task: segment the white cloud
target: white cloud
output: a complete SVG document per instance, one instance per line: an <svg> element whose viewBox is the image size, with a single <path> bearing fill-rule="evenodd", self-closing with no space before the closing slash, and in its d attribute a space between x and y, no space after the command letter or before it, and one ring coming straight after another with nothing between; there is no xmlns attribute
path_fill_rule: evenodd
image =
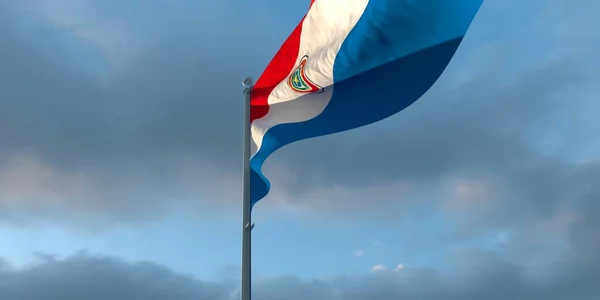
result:
<svg viewBox="0 0 600 300"><path fill-rule="evenodd" d="M354 254L355 257L360 257L364 255L365 253L366 252L362 249L359 249L355 251Z"/></svg>
<svg viewBox="0 0 600 300"><path fill-rule="evenodd" d="M372 272L378 272L387 270L388 269L384 266L380 264L376 264L378 265L374 265L371 269Z"/></svg>
<svg viewBox="0 0 600 300"><path fill-rule="evenodd" d="M405 265L404 264L400 264L396 266L395 271L400 271L404 269L405 267Z"/></svg>

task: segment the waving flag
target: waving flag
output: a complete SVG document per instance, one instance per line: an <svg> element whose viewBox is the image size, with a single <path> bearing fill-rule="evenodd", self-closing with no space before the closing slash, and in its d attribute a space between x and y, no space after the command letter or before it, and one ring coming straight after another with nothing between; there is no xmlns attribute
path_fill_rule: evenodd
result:
<svg viewBox="0 0 600 300"><path fill-rule="evenodd" d="M408 107L425 93L439 77L450 61L484 0L313 0L308 12L279 50L256 83L251 93L250 116L253 153L250 162L250 197L252 206L269 193L270 183L260 170L268 156L281 147L300 140L349 130L382 120Z"/></svg>

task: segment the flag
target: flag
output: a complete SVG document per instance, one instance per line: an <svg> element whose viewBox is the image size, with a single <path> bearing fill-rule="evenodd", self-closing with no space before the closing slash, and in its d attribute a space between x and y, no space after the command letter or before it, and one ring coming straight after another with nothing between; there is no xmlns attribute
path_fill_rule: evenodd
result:
<svg viewBox="0 0 600 300"><path fill-rule="evenodd" d="M273 152L286 145L301 140L349 130L379 121L397 113L415 102L434 84L446 67L463 39L483 0L313 0L307 13L278 51L257 81L251 92L250 110L251 134L253 146L250 162L250 197L252 206L269 193L270 183L261 170L265 161Z"/></svg>

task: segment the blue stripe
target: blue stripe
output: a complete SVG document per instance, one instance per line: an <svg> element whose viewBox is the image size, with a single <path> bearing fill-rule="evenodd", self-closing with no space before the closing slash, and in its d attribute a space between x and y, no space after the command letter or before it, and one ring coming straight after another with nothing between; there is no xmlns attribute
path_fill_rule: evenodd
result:
<svg viewBox="0 0 600 300"><path fill-rule="evenodd" d="M342 45L334 63L334 84L331 102L319 116L305 122L283 124L273 127L265 134L260 150L251 160L251 199L253 205L265 196L270 188L270 183L262 173L261 168L268 156L281 147L300 140L335 133L356 128L382 120L404 109L416 101L432 86L442 73L453 56L483 0L371 0L360 20L350 33Z"/></svg>

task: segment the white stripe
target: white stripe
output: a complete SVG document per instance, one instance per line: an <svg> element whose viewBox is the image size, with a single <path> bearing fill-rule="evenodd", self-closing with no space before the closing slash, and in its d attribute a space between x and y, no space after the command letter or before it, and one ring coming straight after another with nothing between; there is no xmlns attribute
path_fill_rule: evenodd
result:
<svg viewBox="0 0 600 300"><path fill-rule="evenodd" d="M296 60L296 67L304 55L310 56L305 68L305 75L314 83L325 88L322 93L314 94L304 94L296 92L287 85L287 78L279 84L268 97L269 111L264 117L253 122L251 128L253 143L253 155L260 147L264 136L269 129L280 124L301 122L313 119L321 113L329 103L333 90L333 65L338 52L342 44L363 13L369 0L317 0L311 7L303 22L300 41L299 54ZM288 76L296 69L294 67Z"/></svg>

